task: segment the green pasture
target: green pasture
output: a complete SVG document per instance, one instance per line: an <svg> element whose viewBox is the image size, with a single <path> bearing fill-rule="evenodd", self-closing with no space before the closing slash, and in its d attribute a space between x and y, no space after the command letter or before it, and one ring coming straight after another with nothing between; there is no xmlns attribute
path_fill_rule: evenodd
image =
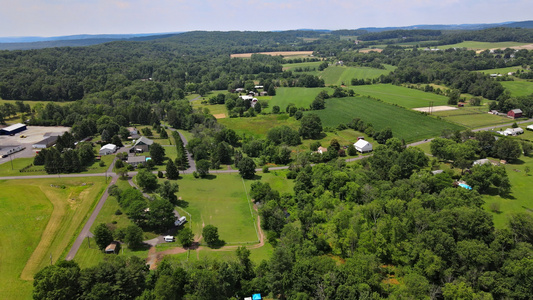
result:
<svg viewBox="0 0 533 300"><path fill-rule="evenodd" d="M373 85L354 86L353 89L355 93L365 96L369 96L377 98L389 103L408 108L414 108L427 107L432 101L434 106L447 105L447 97L444 96L405 87L388 84L377 84Z"/></svg>
<svg viewBox="0 0 533 300"><path fill-rule="evenodd" d="M65 255L92 209L101 195L105 184L103 178L53 178L51 179L32 179L0 181L0 206L4 217L0 221L0 238L1 242L0 253L1 268L0 277L0 292L5 299L31 299L32 284L31 280L35 273L50 263L50 255L54 263ZM64 190L54 186L65 186Z"/></svg>
<svg viewBox="0 0 533 300"><path fill-rule="evenodd" d="M222 117L223 114L225 118L226 116L227 118L227 110L225 105L223 104L213 104L215 105L207 104L202 104L201 101L197 100L196 101L192 101L191 104L195 109L201 109L203 110L208 109L210 114L215 115L216 118Z"/></svg>
<svg viewBox="0 0 533 300"><path fill-rule="evenodd" d="M376 130L380 130L390 126L394 136L409 142L437 136L445 129L460 130L464 127L431 117L415 111L404 109L404 108L364 97L346 97L348 98L332 99L326 100L326 109L312 112L318 114L321 118L323 126L335 127L342 123L346 124L354 118L359 118L368 123L372 123Z"/></svg>
<svg viewBox="0 0 533 300"><path fill-rule="evenodd" d="M529 43L509 42L484 42L470 41L466 41L460 43L448 45L439 46L436 48L440 49L461 48L465 48L474 50L498 49L496 48L502 49L519 46L527 45Z"/></svg>
<svg viewBox="0 0 533 300"><path fill-rule="evenodd" d="M250 211L250 204L241 177L235 173L230 174L216 174L203 179L195 178L191 175L184 175L182 179L178 181L180 189L177 194L185 204L182 208L187 212L186 216L196 236L200 236L204 226L210 224L218 227L220 238L229 244L233 244L248 243L253 244L257 243L258 239L254 225L256 218L256 213ZM189 218L188 213L193 219Z"/></svg>
<svg viewBox="0 0 533 300"><path fill-rule="evenodd" d="M0 105L4 104L5 103L10 103L14 105L16 101L23 101L24 104L29 104L32 109L37 106L39 105L46 106L46 104L51 103L62 106L73 103L74 101L57 102L51 101L40 101L20 100L5 100L0 98Z"/></svg>
<svg viewBox="0 0 533 300"><path fill-rule="evenodd" d="M533 82L527 81L516 80L514 81L504 81L500 82L504 88L506 88L511 94L511 95L516 97L519 96L525 96L533 94Z"/></svg>
<svg viewBox="0 0 533 300"><path fill-rule="evenodd" d="M259 138L265 138L267 131L276 126L286 125L296 130L300 127L299 121L298 121L286 114L277 114L279 115L270 114L268 115L260 115L250 118L231 118L219 119L218 122L224 125L228 128L235 130L237 134L242 135L253 136Z"/></svg>
<svg viewBox="0 0 533 300"><path fill-rule="evenodd" d="M476 107L471 106L465 107L454 110L435 112L432 114L450 122L456 123L471 129L485 127L493 125L506 124L513 121L506 117L488 114L488 108L485 106L480 106Z"/></svg>
<svg viewBox="0 0 533 300"><path fill-rule="evenodd" d="M533 158L524 156L521 156L517 163L504 165L512 185L510 197L501 197L497 195L485 195L484 198L485 202L484 206L486 210L492 214L495 226L498 228L505 228L508 224L508 218L510 214L520 212L526 212L531 214L533 211L533 198L531 198L531 183L533 179L531 174L527 175L524 168L528 167L533 171ZM490 210L491 203L498 203L500 206L500 212L495 213Z"/></svg>
<svg viewBox="0 0 533 300"><path fill-rule="evenodd" d="M336 66L330 66L323 71L322 71L320 76L324 79L326 85L351 85L351 81L353 78L362 79L370 79L379 77L381 75L385 75L397 68L390 65L385 65L385 69L381 69L366 67L358 67Z"/></svg>
<svg viewBox="0 0 533 300"><path fill-rule="evenodd" d="M292 87L291 88L285 87L281 87L276 89L276 95L272 97L272 99L268 101L268 107L264 112L271 112L273 106L279 106L283 113L290 102L294 104L298 107L309 108L309 106L321 91L326 90L330 95L334 91L330 88L314 88Z"/></svg>
<svg viewBox="0 0 533 300"><path fill-rule="evenodd" d="M315 71L305 72L306 74L310 74L315 75L319 73L318 70L319 65L323 62L321 61L317 61L319 62L307 62L288 64L283 64L283 70L286 71L292 71L297 68L301 68L303 69L307 67L311 69L315 68Z"/></svg>
<svg viewBox="0 0 533 300"><path fill-rule="evenodd" d="M523 70L524 69L520 66L511 66L513 67L497 68L493 69L479 70L475 72L478 72L486 74L499 74L506 75L510 72L515 72L519 70Z"/></svg>

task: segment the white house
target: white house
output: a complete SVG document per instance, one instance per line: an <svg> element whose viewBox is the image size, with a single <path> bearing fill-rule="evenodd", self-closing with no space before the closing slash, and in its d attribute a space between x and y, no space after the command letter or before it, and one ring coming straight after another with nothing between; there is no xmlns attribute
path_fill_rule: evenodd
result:
<svg viewBox="0 0 533 300"><path fill-rule="evenodd" d="M99 151L99 155L108 155L116 152L117 148L117 146L113 144L107 144L103 146L102 146L100 150Z"/></svg>
<svg viewBox="0 0 533 300"><path fill-rule="evenodd" d="M355 149L361 153L370 152L373 150L372 144L365 140L361 139L354 143L354 145Z"/></svg>

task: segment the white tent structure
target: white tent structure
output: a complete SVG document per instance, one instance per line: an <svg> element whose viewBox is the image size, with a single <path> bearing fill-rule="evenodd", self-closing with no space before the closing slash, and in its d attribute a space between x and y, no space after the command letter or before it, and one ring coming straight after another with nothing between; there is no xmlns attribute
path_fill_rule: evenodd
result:
<svg viewBox="0 0 533 300"><path fill-rule="evenodd" d="M113 144L107 144L103 146L102 146L100 150L99 151L99 155L107 155L115 153L117 149L117 146Z"/></svg>
<svg viewBox="0 0 533 300"><path fill-rule="evenodd" d="M355 149L360 152L362 153L371 152L373 149L372 144L365 140L361 139L354 143L354 145Z"/></svg>

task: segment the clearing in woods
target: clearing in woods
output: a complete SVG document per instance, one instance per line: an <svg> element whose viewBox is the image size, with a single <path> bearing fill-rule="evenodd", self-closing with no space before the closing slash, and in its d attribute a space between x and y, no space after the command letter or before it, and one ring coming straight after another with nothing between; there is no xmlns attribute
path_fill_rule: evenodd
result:
<svg viewBox="0 0 533 300"><path fill-rule="evenodd" d="M94 205L100 197L104 189L105 179L97 177L89 178L72 178L32 179L1 181L0 196L0 205L3 215L0 221L0 239L2 247L0 247L0 258L2 270L0 274L0 293L4 299L26 299L31 298L32 285L31 281L35 273L50 263L50 256L54 263L64 257L69 246L73 241Z"/></svg>
<svg viewBox="0 0 533 300"><path fill-rule="evenodd" d="M312 55L313 51L276 51L274 52L269 52L249 53L245 53L231 54L230 57L233 58L249 58L254 54L260 54L276 56L293 57L307 57Z"/></svg>

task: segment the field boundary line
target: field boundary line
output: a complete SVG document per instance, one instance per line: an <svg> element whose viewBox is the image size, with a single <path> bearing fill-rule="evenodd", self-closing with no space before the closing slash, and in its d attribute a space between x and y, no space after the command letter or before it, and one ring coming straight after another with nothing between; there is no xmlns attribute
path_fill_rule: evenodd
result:
<svg viewBox="0 0 533 300"><path fill-rule="evenodd" d="M252 221L254 225L254 228L256 232L257 238L258 236L258 239L259 243L261 239L257 228L251 205L251 199L250 199L246 188L245 183L243 178L241 178L243 185L246 197L247 197L247 201L249 205L250 212L252 217Z"/></svg>

